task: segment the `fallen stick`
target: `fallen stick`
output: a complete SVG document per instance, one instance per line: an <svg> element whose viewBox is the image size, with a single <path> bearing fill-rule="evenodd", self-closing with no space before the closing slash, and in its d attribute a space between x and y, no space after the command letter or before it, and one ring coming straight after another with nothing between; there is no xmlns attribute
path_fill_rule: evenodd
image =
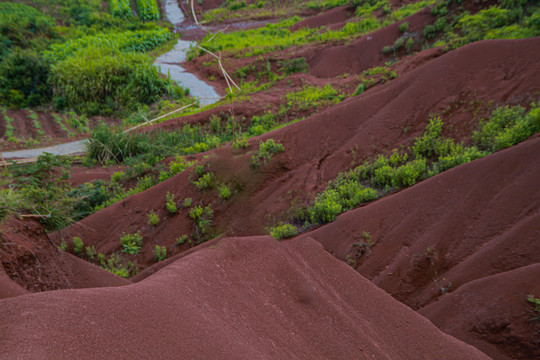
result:
<svg viewBox="0 0 540 360"><path fill-rule="evenodd" d="M168 116L172 114L180 111L195 104L195 102L190 104L189 104L168 113L160 116L151 120L138 125L126 130L124 130L124 134L125 133L129 132L138 128L146 125L150 125L157 120L161 119Z"/></svg>

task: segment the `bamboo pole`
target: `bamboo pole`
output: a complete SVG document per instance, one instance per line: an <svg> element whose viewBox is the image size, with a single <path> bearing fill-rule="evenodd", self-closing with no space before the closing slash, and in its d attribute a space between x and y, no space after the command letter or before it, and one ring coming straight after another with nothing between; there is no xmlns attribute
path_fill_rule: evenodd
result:
<svg viewBox="0 0 540 360"><path fill-rule="evenodd" d="M186 108L193 106L195 103L196 102L189 104L168 113L160 116L149 121L145 118L147 121L143 123L123 131L125 133L129 132L138 128L146 125L150 125L154 122L158 120L168 116L172 114L180 111Z"/></svg>

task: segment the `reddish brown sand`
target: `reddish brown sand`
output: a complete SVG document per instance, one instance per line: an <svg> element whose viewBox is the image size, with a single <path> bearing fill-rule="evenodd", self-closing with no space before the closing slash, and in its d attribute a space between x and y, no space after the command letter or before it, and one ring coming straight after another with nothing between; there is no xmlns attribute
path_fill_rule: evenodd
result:
<svg viewBox="0 0 540 360"><path fill-rule="evenodd" d="M59 250L47 237L40 224L32 220L12 220L0 226L0 298L16 296L26 293L60 289L81 288L126 285L130 282L68 253Z"/></svg>
<svg viewBox="0 0 540 360"><path fill-rule="evenodd" d="M219 241L214 247L200 250L175 262L142 282L120 288L106 288L49 292L0 300L0 311L2 315L0 353L1 359L122 359L145 358L254 359L489 359L477 350L441 332L425 319L392 298L348 267L331 256L315 241L306 239L280 243L268 237L230 238Z"/></svg>
<svg viewBox="0 0 540 360"><path fill-rule="evenodd" d="M524 271L508 272L514 269L540 263L540 184L540 135L526 142L448 171L400 192L342 215L334 222L304 235L320 241L328 251L341 260L358 249L364 249L364 254L358 257L355 267L363 275L397 299L416 310L426 306L434 310L421 312L438 324L446 324L442 329L455 329L450 333L467 342L474 337L474 344L484 344L480 348L495 358L506 358L496 355L502 353L511 358L515 350L520 350L520 359L536 359L540 351L533 324L527 322L528 317L523 313L525 304L515 307L504 305L504 299L513 299L510 303L521 302L528 293L539 294L539 282L529 281L515 282ZM466 301L472 288L472 297L478 297L508 312L471 316L481 304L472 303L462 315L451 300L441 301L448 297ZM473 284L484 279L494 292L488 292L484 286L477 289ZM364 231L370 233L373 246L365 248L366 239L361 235ZM497 316L506 319L506 323L496 322ZM457 290L458 296L443 295ZM502 272L506 275L496 277L492 276ZM447 314L447 318L441 319L442 314ZM503 285L513 283L515 287Z"/></svg>
<svg viewBox="0 0 540 360"><path fill-rule="evenodd" d="M79 236L88 244L95 245L98 251L108 254L119 249L121 232L134 232L141 229L145 244L137 262L144 267L153 262L152 251L155 245L164 245L176 252L186 248L174 248L175 239L194 230L186 209L170 216L165 208L166 192L174 193L179 201L187 197L206 203L212 202L216 228L229 235L250 235L266 233L265 228L273 217L290 208L292 201L303 201L312 194L323 189L330 179L351 166L354 151L357 161L375 154L408 144L423 131L430 113L439 113L450 106L462 103L494 101L494 105L523 103L528 104L540 90L540 63L534 60L540 57L540 38L524 40L503 40L478 42L436 58L393 81L346 101L310 118L251 140L250 150L254 150L260 140L272 138L285 144L285 152L274 157L271 163L254 171L249 165L251 154L233 156L229 147L209 152L211 169L215 171L219 181L229 184L233 190L232 201L219 201L216 190L201 193L189 181L189 172L184 172L146 191L126 199L71 226L63 233L68 241L74 236ZM474 115L476 108L466 108L462 111L449 113L445 118L449 135L459 139L467 138L477 125ZM156 211L162 220L156 227L147 226L147 213L150 209ZM53 241L60 243L57 233Z"/></svg>

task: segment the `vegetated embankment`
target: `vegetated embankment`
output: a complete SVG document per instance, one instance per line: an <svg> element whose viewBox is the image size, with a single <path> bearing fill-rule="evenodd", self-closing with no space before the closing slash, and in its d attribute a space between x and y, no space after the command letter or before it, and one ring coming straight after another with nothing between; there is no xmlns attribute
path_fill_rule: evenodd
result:
<svg viewBox="0 0 540 360"><path fill-rule="evenodd" d="M527 314L532 308L526 299L529 294L540 294L540 284L530 278L539 271L536 265L540 264L540 244L537 240L540 235L540 189L538 182L540 175L540 135L518 145L447 171L414 186L342 215L334 222L304 235L322 243L327 250L338 258L348 262L363 275L397 299L423 314L442 329L482 350L495 359L536 359L540 350L534 325Z"/></svg>
<svg viewBox="0 0 540 360"><path fill-rule="evenodd" d="M540 65L536 60L540 55L540 38L523 40L497 40L474 43L434 59L397 79L347 100L305 120L252 139L248 151L256 149L259 141L271 138L284 144L285 152L275 156L271 162L255 170L249 166L251 153L233 155L230 146L208 152L209 171L214 172L218 181L230 184L233 191L230 201L220 201L215 190L200 191L190 183L190 173L184 172L143 192L121 201L67 228L62 234L67 240L77 235L100 252L107 253L121 249L120 238L123 232L133 232L140 230L144 240L143 249L138 261L143 267L153 262L151 251L156 244L172 247L178 237L192 231L192 221L186 211L170 216L165 208L166 193L171 192L182 198L190 197L204 204L212 203L215 229L228 235L246 235L263 234L270 221L278 221L283 212L291 208L291 204L309 200L340 172L351 167L351 163L407 145L424 130L430 114L439 114L449 108L456 109L443 116L448 135L459 141L468 139L478 124L477 111L490 102L494 105L513 104L530 104L540 92ZM147 214L150 209L156 211L162 220L155 226L147 225ZM54 234L55 241L59 241L59 234Z"/></svg>

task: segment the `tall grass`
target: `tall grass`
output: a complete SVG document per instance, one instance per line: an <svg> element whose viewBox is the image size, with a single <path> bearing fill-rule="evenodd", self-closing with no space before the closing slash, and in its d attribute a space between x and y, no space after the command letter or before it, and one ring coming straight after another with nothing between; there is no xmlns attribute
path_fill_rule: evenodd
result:
<svg viewBox="0 0 540 360"><path fill-rule="evenodd" d="M130 1L128 0L110 0L109 3L109 7L112 15L120 17L129 17L133 16L130 5Z"/></svg>
<svg viewBox="0 0 540 360"><path fill-rule="evenodd" d="M172 36L169 30L165 28L156 27L155 29L145 30L114 32L102 33L95 35L84 36L76 39L69 40L63 43L52 45L49 50L44 51L44 58L52 63L56 63L76 54L76 53L88 48L95 49L99 49L118 50L122 52L146 52L155 48L169 40Z"/></svg>

